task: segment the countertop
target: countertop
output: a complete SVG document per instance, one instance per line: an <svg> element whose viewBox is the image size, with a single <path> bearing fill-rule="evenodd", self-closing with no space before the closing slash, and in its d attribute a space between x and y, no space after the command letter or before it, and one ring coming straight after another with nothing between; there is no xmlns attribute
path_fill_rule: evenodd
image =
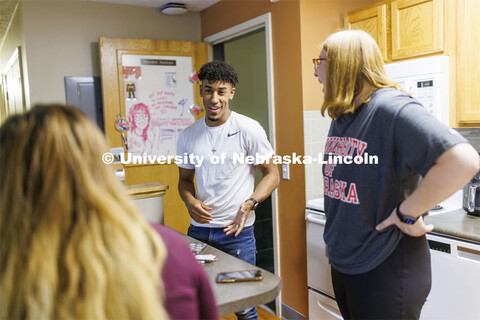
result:
<svg viewBox="0 0 480 320"><path fill-rule="evenodd" d="M480 217L469 215L462 209L458 209L458 210L450 212L427 216L424 219L427 224L433 224L434 228L433 233L450 236L458 239L471 241L473 242L480 243Z"/></svg>
<svg viewBox="0 0 480 320"><path fill-rule="evenodd" d="M282 287L282 279L279 277L261 268L252 265L208 245L200 254L213 254L217 256L217 261L209 263L203 265L208 276L213 289L220 315L222 316L248 308L270 302L276 298ZM219 284L214 281L218 272L240 271L241 270L262 270L263 274L263 280L259 281ZM188 243L193 242L200 242L188 236L182 235Z"/></svg>
<svg viewBox="0 0 480 320"><path fill-rule="evenodd" d="M166 191L169 187L168 185L159 183L148 183L144 184L140 184L125 186L127 187L127 191L130 196L135 199L140 199L161 196L165 195Z"/></svg>

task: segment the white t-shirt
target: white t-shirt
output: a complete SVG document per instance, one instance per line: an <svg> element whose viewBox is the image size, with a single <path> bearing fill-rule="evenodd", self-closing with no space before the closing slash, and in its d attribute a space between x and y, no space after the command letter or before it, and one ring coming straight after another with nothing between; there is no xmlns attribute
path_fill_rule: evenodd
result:
<svg viewBox="0 0 480 320"><path fill-rule="evenodd" d="M202 118L185 129L179 136L177 144L177 156L183 156L192 154L203 159L201 165L196 161L176 164L180 167L195 170L197 192L196 197L212 209L210 213L213 219L210 223L200 224L191 219L191 225L206 227L221 227L226 223L233 220L241 204L251 197L254 190L255 166L264 162L261 157L266 159L274 154L265 132L257 121L232 111L230 116L226 123L217 127L208 127ZM255 220L255 212L251 211L244 226L251 226ZM241 159L248 155L255 157L248 162ZM220 160L220 164L214 164L215 160Z"/></svg>

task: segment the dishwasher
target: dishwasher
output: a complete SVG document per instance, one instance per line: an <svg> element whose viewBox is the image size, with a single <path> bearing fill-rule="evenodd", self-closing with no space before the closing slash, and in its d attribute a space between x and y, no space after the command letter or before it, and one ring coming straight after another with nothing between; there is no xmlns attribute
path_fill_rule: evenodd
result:
<svg viewBox="0 0 480 320"><path fill-rule="evenodd" d="M442 235L436 234L427 234L431 256L432 280L432 287L421 313L420 320L439 320L443 319L447 320L476 320L480 319L480 302L478 293L480 288L480 244L457 239Z"/></svg>
<svg viewBox="0 0 480 320"><path fill-rule="evenodd" d="M309 319L334 320L343 319L339 310L335 299L331 277L330 266L326 252L326 245L323 239L324 228L326 219L324 211L323 198L308 200L305 215L306 222L307 254L307 270Z"/></svg>

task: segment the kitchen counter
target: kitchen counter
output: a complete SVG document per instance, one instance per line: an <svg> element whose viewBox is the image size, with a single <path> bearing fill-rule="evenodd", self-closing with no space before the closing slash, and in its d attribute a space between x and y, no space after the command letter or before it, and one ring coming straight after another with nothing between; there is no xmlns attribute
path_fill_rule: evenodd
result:
<svg viewBox="0 0 480 320"><path fill-rule="evenodd" d="M165 184L157 183L148 183L146 184L140 184L127 186L127 191L130 196L133 200L135 205L139 211L144 217L147 220L154 223L164 223L164 211L163 198L169 186Z"/></svg>
<svg viewBox="0 0 480 320"><path fill-rule="evenodd" d="M282 287L282 279L279 277L265 270L252 265L208 245L200 254L213 254L217 257L217 261L209 263L203 265L208 276L213 289L220 315L222 316L248 308L270 302L276 298ZM224 272L246 270L252 270L254 269L263 271L263 281L258 281L218 284L215 280L217 273ZM199 241L183 234L183 236L188 243Z"/></svg>
<svg viewBox="0 0 480 320"><path fill-rule="evenodd" d="M427 216L425 218L425 222L428 224L433 224L434 228L433 233L450 236L458 239L471 241L473 242L480 243L480 217L469 215L462 209L458 209L458 210L450 212Z"/></svg>
<svg viewBox="0 0 480 320"><path fill-rule="evenodd" d="M165 195L166 192L169 186L164 184L158 183L148 183L144 184L140 184L125 186L127 187L127 191L130 196L135 199L141 199L148 198Z"/></svg>

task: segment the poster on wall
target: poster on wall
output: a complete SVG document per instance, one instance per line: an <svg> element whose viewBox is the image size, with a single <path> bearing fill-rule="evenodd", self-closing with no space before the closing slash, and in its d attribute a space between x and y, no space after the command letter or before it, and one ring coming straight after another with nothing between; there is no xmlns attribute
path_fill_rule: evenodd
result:
<svg viewBox="0 0 480 320"><path fill-rule="evenodd" d="M130 125L127 135L128 150L133 155L159 155L164 156L175 155L177 138L180 132L195 121L194 115L189 111L194 102L194 90L193 83L189 80L192 70L192 57L186 56L131 55L122 55L123 86L125 101L125 112Z"/></svg>

